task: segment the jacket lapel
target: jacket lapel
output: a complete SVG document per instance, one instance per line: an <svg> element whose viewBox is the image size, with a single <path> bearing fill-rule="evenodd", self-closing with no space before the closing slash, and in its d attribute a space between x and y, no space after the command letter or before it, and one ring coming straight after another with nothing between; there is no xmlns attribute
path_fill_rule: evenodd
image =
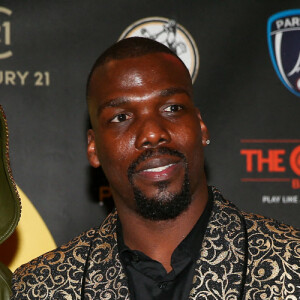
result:
<svg viewBox="0 0 300 300"><path fill-rule="evenodd" d="M201 299L241 299L243 294L243 290L246 268L246 238L244 220L236 207L228 201L224 200L218 190L213 187L214 199L214 204L209 222L202 245L200 257L197 262L192 287L189 298L190 300ZM84 287L83 291L84 299L122 299L130 300L127 279L119 257L117 246L116 225L117 215L116 211L108 216L96 234L90 249L89 258L87 262L84 281Z"/></svg>
<svg viewBox="0 0 300 300"><path fill-rule="evenodd" d="M116 225L117 215L116 211L109 215L96 234L90 250L89 258L87 262L84 283L84 291L83 289L84 299L129 299L129 293L127 279L124 270L120 261L117 246Z"/></svg>
<svg viewBox="0 0 300 300"><path fill-rule="evenodd" d="M214 204L209 222L202 245L200 257L197 262L192 288L189 299L242 299L246 268L246 255L247 251L246 246L246 238L244 220L236 207L229 202L223 199L220 193L217 189L213 188L214 200Z"/></svg>

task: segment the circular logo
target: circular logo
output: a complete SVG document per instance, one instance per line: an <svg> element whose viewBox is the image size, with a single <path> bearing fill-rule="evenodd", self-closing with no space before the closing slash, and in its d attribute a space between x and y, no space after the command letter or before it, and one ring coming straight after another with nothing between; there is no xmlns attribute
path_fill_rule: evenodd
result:
<svg viewBox="0 0 300 300"><path fill-rule="evenodd" d="M198 73L199 65L199 53L195 42L190 34L183 26L179 24L174 20L169 19L161 17L147 17L139 20L127 27L120 37L119 40L134 36L143 37L149 38L157 41L169 47L172 51L176 53L178 57L182 60L188 69L190 73L193 84L195 81Z"/></svg>
<svg viewBox="0 0 300 300"><path fill-rule="evenodd" d="M296 175L300 176L300 146L297 146L292 152L290 156L290 165L295 174L298 174Z"/></svg>

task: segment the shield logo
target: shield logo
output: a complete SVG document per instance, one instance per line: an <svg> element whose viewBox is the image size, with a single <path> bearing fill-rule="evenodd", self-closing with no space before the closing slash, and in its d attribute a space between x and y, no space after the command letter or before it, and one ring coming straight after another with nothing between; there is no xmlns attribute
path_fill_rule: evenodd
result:
<svg viewBox="0 0 300 300"><path fill-rule="evenodd" d="M268 43L271 60L278 76L287 89L300 98L300 9L294 9L292 10L282 11L271 16L268 21L267 28Z"/></svg>

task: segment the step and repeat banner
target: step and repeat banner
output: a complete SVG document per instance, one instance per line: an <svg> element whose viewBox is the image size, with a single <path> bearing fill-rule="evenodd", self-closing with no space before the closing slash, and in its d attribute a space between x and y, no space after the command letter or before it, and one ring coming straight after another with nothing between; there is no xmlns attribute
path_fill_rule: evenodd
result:
<svg viewBox="0 0 300 300"><path fill-rule="evenodd" d="M101 171L90 168L86 156L86 132L89 126L85 97L85 84L91 66L100 53L117 40L131 36L144 36L160 41L176 52L189 68L195 87L194 99L210 131L211 143L206 149L206 168L209 184L217 186L225 196L243 210L268 216L300 228L300 5L296 1L284 0L263 1L253 0L238 1L130 0L47 1L41 0L2 0L0 4L0 102L6 113L10 137L10 153L12 170L17 184L22 193L23 213L17 232L0 247L0 260L9 265L11 269L41 253L67 241L90 227L99 225L113 205L108 185Z"/></svg>

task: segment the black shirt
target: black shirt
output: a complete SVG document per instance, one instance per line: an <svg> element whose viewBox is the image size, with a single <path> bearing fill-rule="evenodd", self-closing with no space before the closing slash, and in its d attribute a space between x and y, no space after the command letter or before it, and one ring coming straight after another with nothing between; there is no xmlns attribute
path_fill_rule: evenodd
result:
<svg viewBox="0 0 300 300"><path fill-rule="evenodd" d="M118 219L117 226L118 249L120 254L120 258L127 274L130 294L132 300L157 300L176 299L180 300L187 299L189 295L195 270L196 262L199 257L202 242L213 205L213 196L210 186L208 189L209 193L208 202L203 213L191 231L181 243L177 247L172 254L171 261L172 271L167 273L162 264L152 259L140 251L129 249L124 243L121 224Z"/></svg>

